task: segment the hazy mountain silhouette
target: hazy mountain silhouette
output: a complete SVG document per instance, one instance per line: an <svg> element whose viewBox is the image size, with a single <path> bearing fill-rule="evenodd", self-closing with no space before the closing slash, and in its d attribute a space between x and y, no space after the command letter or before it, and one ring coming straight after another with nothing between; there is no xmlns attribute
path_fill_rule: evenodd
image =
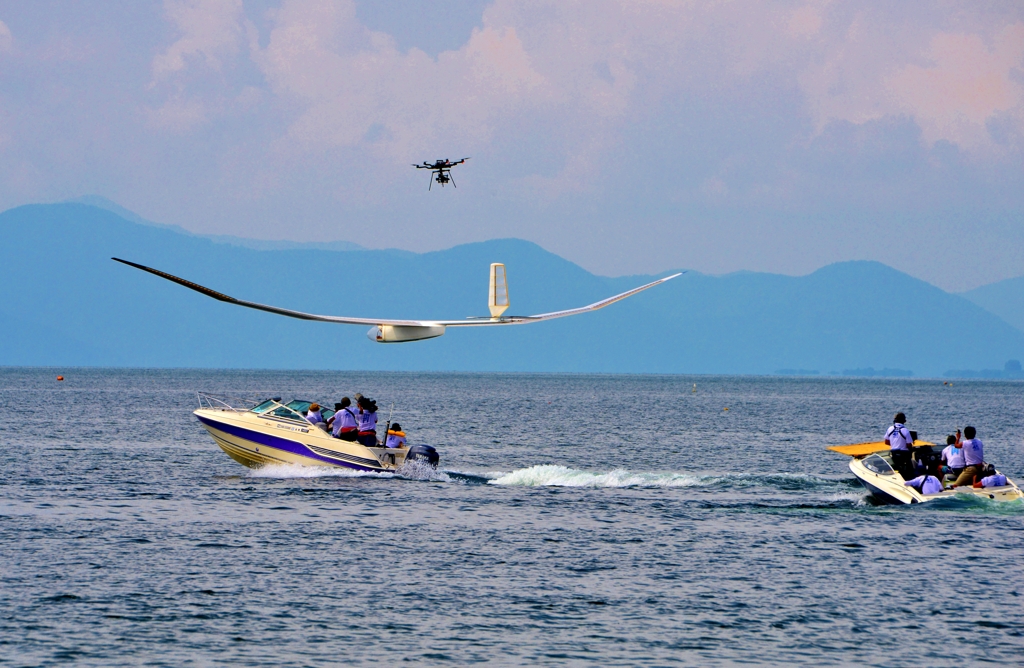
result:
<svg viewBox="0 0 1024 668"><path fill-rule="evenodd" d="M993 313L1020 330L1024 330L1024 276L1008 279L980 287L961 294L967 299Z"/></svg>
<svg viewBox="0 0 1024 668"><path fill-rule="evenodd" d="M501 261L508 265L512 313L527 314L583 305L650 280L648 276L601 278L529 242L510 239L463 245L443 251L420 254L399 251L259 250L220 243L166 227L132 222L106 209L68 203L19 207L0 214L0 272L5 297L0 303L0 365L203 366L207 367L707 373L770 373L787 368L837 374L850 369L897 369L934 377L955 368L1001 368L1007 359L1024 359L1024 334L973 303L873 261L833 264L803 278L744 272L715 278L694 272L596 313L527 326L452 330L439 339L399 345L379 345L365 339L366 328L298 321L225 304L110 260L114 256L153 266L239 298L312 312L373 317L454 318L485 314L488 263Z"/></svg>

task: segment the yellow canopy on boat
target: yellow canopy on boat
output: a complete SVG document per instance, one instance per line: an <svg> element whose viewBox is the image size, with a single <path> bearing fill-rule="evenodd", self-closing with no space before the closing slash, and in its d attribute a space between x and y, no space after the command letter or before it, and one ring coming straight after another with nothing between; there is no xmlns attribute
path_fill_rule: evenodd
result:
<svg viewBox="0 0 1024 668"><path fill-rule="evenodd" d="M830 446L825 449L854 457L863 456L877 452L889 450L890 446L881 441L846 445ZM925 441L915 441L914 446L931 446L935 444Z"/></svg>

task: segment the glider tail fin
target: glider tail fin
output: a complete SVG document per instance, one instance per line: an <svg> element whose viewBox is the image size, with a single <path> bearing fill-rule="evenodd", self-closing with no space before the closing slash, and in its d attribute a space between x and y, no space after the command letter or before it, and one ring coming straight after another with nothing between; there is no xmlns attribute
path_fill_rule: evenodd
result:
<svg viewBox="0 0 1024 668"><path fill-rule="evenodd" d="M499 318L510 306L505 265L500 263L492 263L490 266L490 273L488 306L492 318Z"/></svg>

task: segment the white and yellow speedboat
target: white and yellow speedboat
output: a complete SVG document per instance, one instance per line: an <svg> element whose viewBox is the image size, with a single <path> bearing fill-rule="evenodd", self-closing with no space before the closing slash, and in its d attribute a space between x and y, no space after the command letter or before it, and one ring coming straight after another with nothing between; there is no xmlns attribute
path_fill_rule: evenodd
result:
<svg viewBox="0 0 1024 668"><path fill-rule="evenodd" d="M1006 486L982 488L959 487L934 494L926 495L911 487L905 485L906 480L893 467L888 445L883 442L871 442L842 446L832 446L826 449L850 456L849 468L867 490L877 499L885 503L906 504L918 503L965 494L1000 501L1024 499L1024 494L1008 477ZM916 441L915 446L934 445L926 442Z"/></svg>
<svg viewBox="0 0 1024 668"><path fill-rule="evenodd" d="M359 443L336 439L329 433L311 424L303 416L312 402L299 400L283 403L279 398L269 399L250 408L236 408L223 399L199 393L200 408L193 413L220 447L233 459L252 469L271 464L350 468L361 471L380 472L395 471L408 461L418 460L435 467L439 456L433 446L423 445L397 448L367 447ZM324 419L329 419L333 411L323 410Z"/></svg>

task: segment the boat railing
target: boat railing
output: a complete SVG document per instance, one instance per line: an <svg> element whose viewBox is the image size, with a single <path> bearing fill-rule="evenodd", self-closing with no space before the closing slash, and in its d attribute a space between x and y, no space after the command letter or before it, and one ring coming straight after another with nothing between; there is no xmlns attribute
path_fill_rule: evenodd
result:
<svg viewBox="0 0 1024 668"><path fill-rule="evenodd" d="M228 410L238 412L243 412L250 409L255 403L247 400L234 397L220 396L202 392L197 392L197 397L200 409L213 409Z"/></svg>

